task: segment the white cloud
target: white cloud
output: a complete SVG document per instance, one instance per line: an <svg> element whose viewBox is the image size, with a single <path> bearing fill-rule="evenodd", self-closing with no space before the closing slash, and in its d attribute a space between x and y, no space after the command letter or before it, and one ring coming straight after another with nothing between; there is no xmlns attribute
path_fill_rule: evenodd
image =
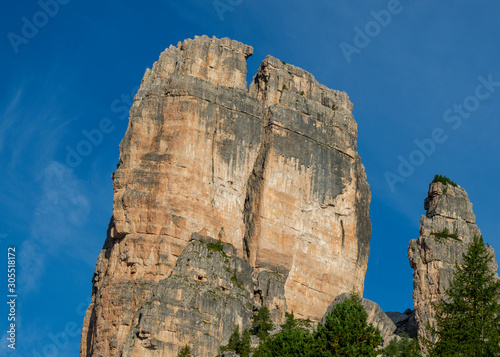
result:
<svg viewBox="0 0 500 357"><path fill-rule="evenodd" d="M72 253L78 250L78 246L82 241L74 238L83 236L82 231L88 218L91 207L90 202L84 192L84 187L81 181L77 179L71 170L65 166L54 161L44 169L42 176L42 192L36 206L30 230L31 234L29 239L23 242L22 250L24 258L21 262L24 271L23 290L29 291L37 288L37 283L44 270L45 261L48 256L58 253L63 249Z"/></svg>

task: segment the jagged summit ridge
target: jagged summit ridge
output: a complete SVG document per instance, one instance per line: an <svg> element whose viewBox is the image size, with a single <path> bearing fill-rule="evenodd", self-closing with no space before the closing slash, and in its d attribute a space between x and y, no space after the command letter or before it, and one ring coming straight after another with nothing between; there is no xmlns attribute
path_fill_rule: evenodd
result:
<svg viewBox="0 0 500 357"><path fill-rule="evenodd" d="M81 356L146 356L175 355L182 344L192 344L199 356L217 355L218 342L226 343L235 322L248 328L250 312L261 304L268 306L276 323L282 322L285 311L294 311L296 316L319 321L334 297L343 292L362 291L368 258L371 226L369 216L370 192L363 166L356 149L357 126L351 113L352 105L346 93L322 86L308 72L268 56L263 62L249 87L246 82L246 60L254 49L236 41L201 36L168 48L145 74L130 113L127 131L121 143L119 164L113 176L114 203L108 235L95 269L92 300L86 315L82 332ZM193 245L193 236L220 240L231 247L231 254L217 256ZM228 320L222 307L231 297L243 299L231 308L235 316ZM204 291L209 295L195 296L192 291ZM195 265L190 256L197 254L199 258Z"/></svg>

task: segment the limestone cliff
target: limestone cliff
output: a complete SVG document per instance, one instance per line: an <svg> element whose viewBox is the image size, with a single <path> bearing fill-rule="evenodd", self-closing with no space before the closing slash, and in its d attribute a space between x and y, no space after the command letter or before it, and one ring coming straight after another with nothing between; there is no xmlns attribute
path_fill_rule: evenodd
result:
<svg viewBox="0 0 500 357"><path fill-rule="evenodd" d="M120 146L119 164L113 176L114 197L113 212L106 241L97 263L93 280L92 302L87 311L82 332L81 356L175 356L180 346L190 344L199 356L216 355L219 342L226 343L235 324L248 327L252 311L263 304L269 307L276 322L281 322L285 311L293 311L297 317L319 321L333 299L342 292L362 291L367 266L371 226L369 218L370 191L356 146L357 126L352 115L352 104L346 94L321 85L308 72L268 56L263 62L248 89L246 81L246 61L254 49L235 41L202 36L168 48L145 74L130 113L128 129ZM217 250L211 254L203 244L216 244L211 239L220 239L224 254Z"/></svg>
<svg viewBox="0 0 500 357"><path fill-rule="evenodd" d="M472 210L472 205L465 190L459 186L454 187L450 184L445 184L438 182L432 182L429 187L428 195L424 203L424 209L428 211L420 220L420 237L409 242L408 255L413 272L413 299L419 334L431 339L430 333L426 329L426 323L435 324L435 314L432 304L438 302L443 296L444 292L449 286L453 273L455 262L462 263L462 256L467 250L467 246L472 242L474 235L481 235L480 229L475 223L475 216ZM496 272L496 264L490 268ZM494 254L493 248L487 248Z"/></svg>

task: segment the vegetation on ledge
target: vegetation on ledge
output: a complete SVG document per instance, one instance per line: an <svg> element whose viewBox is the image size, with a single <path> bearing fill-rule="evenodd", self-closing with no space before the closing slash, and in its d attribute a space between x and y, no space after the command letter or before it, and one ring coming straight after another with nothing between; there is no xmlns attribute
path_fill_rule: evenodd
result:
<svg viewBox="0 0 500 357"><path fill-rule="evenodd" d="M458 234L451 234L446 226L443 231L444 232L431 232L431 235L433 235L437 237L438 238L450 238L460 241L460 240L457 235Z"/></svg>
<svg viewBox="0 0 500 357"><path fill-rule="evenodd" d="M451 184L450 185L454 187L455 187L459 186L457 184L447 177L443 175L438 175L436 174L433 181L431 182L439 182L445 185Z"/></svg>

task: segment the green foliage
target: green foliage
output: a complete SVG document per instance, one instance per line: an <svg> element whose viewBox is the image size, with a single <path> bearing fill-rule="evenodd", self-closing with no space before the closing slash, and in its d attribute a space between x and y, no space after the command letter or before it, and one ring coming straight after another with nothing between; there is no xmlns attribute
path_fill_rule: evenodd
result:
<svg viewBox="0 0 500 357"><path fill-rule="evenodd" d="M251 342L251 335L247 328L245 329L242 334L241 342L236 352L241 356L239 357L248 357L251 351L251 346L250 348Z"/></svg>
<svg viewBox="0 0 500 357"><path fill-rule="evenodd" d="M300 93L301 96L304 96L305 94L304 90L303 92L302 90Z"/></svg>
<svg viewBox="0 0 500 357"><path fill-rule="evenodd" d="M436 174L434 178L433 182L440 182L445 185L449 184L454 187L457 187L457 184L447 177L443 175L438 175Z"/></svg>
<svg viewBox="0 0 500 357"><path fill-rule="evenodd" d="M286 62L284 61L281 62L283 63L281 64L286 65Z"/></svg>
<svg viewBox="0 0 500 357"><path fill-rule="evenodd" d="M231 281L235 283L240 289L244 289L242 285L240 283L237 278L237 273L236 269L234 269L233 274L231 278Z"/></svg>
<svg viewBox="0 0 500 357"><path fill-rule="evenodd" d="M290 314L286 312L285 313L285 317L286 319L285 324L284 324L280 326L284 329L282 330L288 330L293 329L297 327L297 321L295 320L293 310Z"/></svg>
<svg viewBox="0 0 500 357"><path fill-rule="evenodd" d="M446 226L443 231L444 232L431 232L431 235L433 235L439 238L452 238L456 240L460 241L460 240L456 234L451 234Z"/></svg>
<svg viewBox="0 0 500 357"><path fill-rule="evenodd" d="M258 310L257 314L253 317L252 328L252 333L258 336L261 340L265 340L269 335L269 331L273 328L273 324L271 320L269 310L265 305Z"/></svg>
<svg viewBox="0 0 500 357"><path fill-rule="evenodd" d="M332 106L332 110L334 110L334 111L338 109L334 103Z"/></svg>
<svg viewBox="0 0 500 357"><path fill-rule="evenodd" d="M361 356L374 357L378 355L376 349L383 341L379 330L372 325L367 323L367 315L361 303L360 298L356 296L351 297L336 305L328 315L324 325L319 324L315 336L319 351L317 355L326 357L335 356Z"/></svg>
<svg viewBox="0 0 500 357"><path fill-rule="evenodd" d="M207 244L208 249L215 252L220 252L224 254L224 250L223 252L224 246L221 240L217 240L217 241L212 243L212 242Z"/></svg>
<svg viewBox="0 0 500 357"><path fill-rule="evenodd" d="M283 90L287 90L288 89L286 85L284 84L282 88Z"/></svg>
<svg viewBox="0 0 500 357"><path fill-rule="evenodd" d="M422 357L422 353L417 339L413 339L405 335L399 340L393 339L386 348L380 351L382 357Z"/></svg>
<svg viewBox="0 0 500 357"><path fill-rule="evenodd" d="M178 355L178 357L193 357L191 352L191 348L187 345L181 349Z"/></svg>
<svg viewBox="0 0 500 357"><path fill-rule="evenodd" d="M239 325L236 325L236 327L234 331L230 337L227 345L223 346L220 347L221 352L230 351L236 351L237 348L241 342L241 337L239 331Z"/></svg>
<svg viewBox="0 0 500 357"><path fill-rule="evenodd" d="M248 357L251 350L250 345L251 340L250 339L250 333L246 328L240 336L239 326L237 325L226 346L221 346L221 352L229 351L233 351L237 353L242 357Z"/></svg>
<svg viewBox="0 0 500 357"><path fill-rule="evenodd" d="M315 357L317 349L315 340L312 334L299 328L286 328L283 332L269 338L257 348L253 356L256 357L274 357L278 356L289 357L294 357L298 356L305 357Z"/></svg>
<svg viewBox="0 0 500 357"><path fill-rule="evenodd" d="M493 258L484 245L482 237L474 236L474 240L469 246L467 251L463 256L463 262L461 266L455 264L454 275L449 287L445 292L446 298L434 305L436 312L436 327L427 326L436 342L425 341L431 357L438 356L500 356L500 305L498 301L500 294L500 282L495 278L495 273L489 270L488 265L493 262Z"/></svg>
<svg viewBox="0 0 500 357"><path fill-rule="evenodd" d="M379 330L367 323L367 315L362 306L358 297L351 297L336 305L328 315L326 319L325 325L318 325L316 332L312 334L306 329L301 327L294 318L293 314L286 314L286 322L282 326L283 332L266 339L255 352L254 357L296 356L307 357L326 357L347 356L352 357L363 356L374 357L378 355L376 349L382 341Z"/></svg>

